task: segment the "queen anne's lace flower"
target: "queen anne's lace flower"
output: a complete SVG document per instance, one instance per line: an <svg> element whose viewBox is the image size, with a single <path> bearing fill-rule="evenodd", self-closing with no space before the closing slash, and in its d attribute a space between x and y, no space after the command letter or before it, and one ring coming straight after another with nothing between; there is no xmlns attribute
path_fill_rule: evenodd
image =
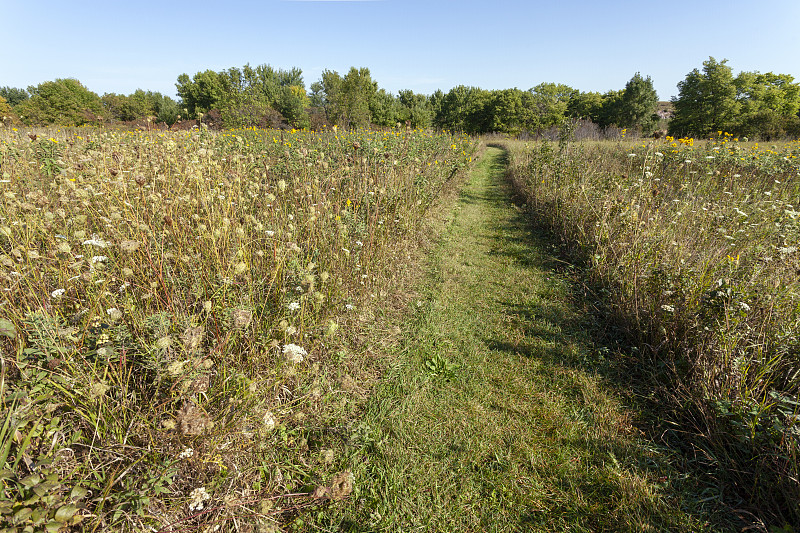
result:
<svg viewBox="0 0 800 533"><path fill-rule="evenodd" d="M210 495L206 491L205 487L200 487L195 489L190 493L190 497L189 510L194 511L198 511L204 509L204 502L210 499Z"/></svg>
<svg viewBox="0 0 800 533"><path fill-rule="evenodd" d="M302 362L305 356L307 356L307 351L300 346L292 343L284 345L283 350L284 355L286 356L287 360L293 363L298 363Z"/></svg>

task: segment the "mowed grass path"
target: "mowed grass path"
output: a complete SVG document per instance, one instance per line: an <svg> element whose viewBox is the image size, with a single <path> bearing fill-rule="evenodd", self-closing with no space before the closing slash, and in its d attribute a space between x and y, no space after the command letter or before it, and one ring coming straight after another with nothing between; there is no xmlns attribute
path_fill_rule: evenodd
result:
<svg viewBox="0 0 800 533"><path fill-rule="evenodd" d="M627 413L599 373L592 370L599 357L587 331L587 321L576 309L569 284L553 270L554 262L522 213L513 206L503 175L504 152L489 148L463 191L431 261L424 291L404 329L406 339L395 355L396 364L368 402L362 420L362 444L353 459L357 493L331 510L335 530L379 531L712 531L703 518L691 510L698 501L675 489L681 478L662 458L662 450L638 436Z"/></svg>

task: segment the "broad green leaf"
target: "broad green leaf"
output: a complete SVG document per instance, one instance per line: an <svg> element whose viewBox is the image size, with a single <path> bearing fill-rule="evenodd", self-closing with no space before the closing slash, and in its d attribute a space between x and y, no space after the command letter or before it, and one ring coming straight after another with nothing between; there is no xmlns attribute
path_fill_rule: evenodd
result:
<svg viewBox="0 0 800 533"><path fill-rule="evenodd" d="M13 520L15 523L19 523L25 521L31 516L32 512L31 508L26 507L17 511L14 515Z"/></svg>
<svg viewBox="0 0 800 533"><path fill-rule="evenodd" d="M0 319L0 336L5 336L14 339L16 336L16 329L13 323L6 319Z"/></svg>
<svg viewBox="0 0 800 533"><path fill-rule="evenodd" d="M33 474L21 479L20 482L24 487L29 488L33 487L41 483L42 479L41 477L35 474Z"/></svg>
<svg viewBox="0 0 800 533"><path fill-rule="evenodd" d="M73 500L79 500L83 498L87 495L89 491L85 488L80 486L75 486L72 490L69 497Z"/></svg>
<svg viewBox="0 0 800 533"><path fill-rule="evenodd" d="M69 521L72 517L77 511L77 507L72 504L67 504L60 507L56 512L54 518L55 520L63 523Z"/></svg>

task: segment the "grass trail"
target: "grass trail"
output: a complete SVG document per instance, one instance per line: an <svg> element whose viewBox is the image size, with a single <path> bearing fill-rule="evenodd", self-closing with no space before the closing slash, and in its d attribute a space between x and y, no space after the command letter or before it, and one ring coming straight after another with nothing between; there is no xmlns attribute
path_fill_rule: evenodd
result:
<svg viewBox="0 0 800 533"><path fill-rule="evenodd" d="M570 287L552 268L555 263L512 202L503 176L504 152L489 148L463 191L430 263L425 290L405 328L407 339L395 355L397 363L367 405L361 426L363 438L354 458L357 492L335 510L334 530L365 531L715 531L696 510L699 501L676 489L683 482L662 457L663 450L640 438L630 422L630 416L615 397L612 385L591 369L598 357L588 334L586 320L576 309Z"/></svg>

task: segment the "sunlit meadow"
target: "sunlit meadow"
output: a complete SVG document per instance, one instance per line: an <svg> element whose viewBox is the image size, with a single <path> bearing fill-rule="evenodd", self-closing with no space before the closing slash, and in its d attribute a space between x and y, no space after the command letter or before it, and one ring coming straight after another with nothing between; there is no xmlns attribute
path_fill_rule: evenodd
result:
<svg viewBox="0 0 800 533"><path fill-rule="evenodd" d="M716 495L738 503L743 508L754 508L791 524L800 520L800 495L798 446L800 439L800 281L800 142L760 145L720 132L711 140L675 139L585 144L535 144L513 147L511 177L538 217L560 236L564 247L584 260L591 289L606 311L604 319L623 328L632 348L628 353L652 379L644 383L667 423L665 437L671 445L683 448L717 483Z"/></svg>
<svg viewBox="0 0 800 533"><path fill-rule="evenodd" d="M474 145L466 138L407 130L337 132L240 130L216 133L203 129L186 132L121 131L83 128L64 130L0 130L0 342L2 349L0 463L4 489L0 503L0 528L56 531L60 528L163 530L172 524L193 529L248 517L248 523L266 526L287 510L346 496L354 482L316 432L325 403L339 401L325 369L336 365L338 339L351 334L348 324L364 302L384 299L390 274L407 260L397 243L415 234L422 217L445 185L470 160Z"/></svg>

